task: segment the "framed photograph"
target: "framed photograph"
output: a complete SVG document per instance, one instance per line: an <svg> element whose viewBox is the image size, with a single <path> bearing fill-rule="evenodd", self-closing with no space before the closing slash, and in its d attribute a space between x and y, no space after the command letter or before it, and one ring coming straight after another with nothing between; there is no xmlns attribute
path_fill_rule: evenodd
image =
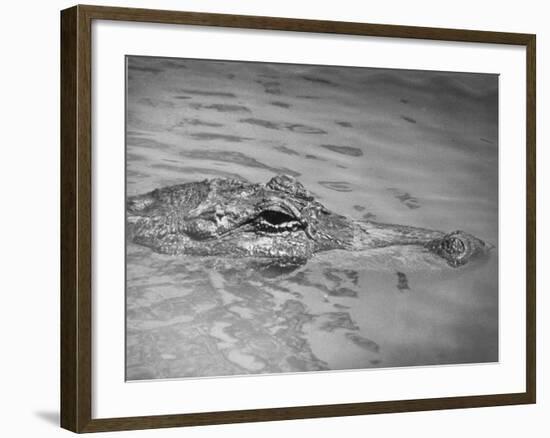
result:
<svg viewBox="0 0 550 438"><path fill-rule="evenodd" d="M76 433L535 403L535 35L358 23L86 6L76 6L61 12L61 426Z"/></svg>

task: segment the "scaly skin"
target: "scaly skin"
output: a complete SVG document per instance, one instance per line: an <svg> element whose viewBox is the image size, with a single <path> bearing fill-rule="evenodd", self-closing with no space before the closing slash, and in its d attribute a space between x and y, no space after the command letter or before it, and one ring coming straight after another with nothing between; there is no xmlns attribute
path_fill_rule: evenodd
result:
<svg viewBox="0 0 550 438"><path fill-rule="evenodd" d="M172 186L129 198L127 204L128 237L135 243L149 247L160 253L176 255L184 254L204 256L249 257L271 258L290 263L305 261L318 252L339 249L359 251L396 245L416 245L445 259L450 266L458 267L487 252L490 248L483 241L462 231L448 233L407 226L386 224L369 221L356 221L330 211L317 201L295 178L285 175L273 177L267 184L246 183L238 180L220 178Z"/></svg>

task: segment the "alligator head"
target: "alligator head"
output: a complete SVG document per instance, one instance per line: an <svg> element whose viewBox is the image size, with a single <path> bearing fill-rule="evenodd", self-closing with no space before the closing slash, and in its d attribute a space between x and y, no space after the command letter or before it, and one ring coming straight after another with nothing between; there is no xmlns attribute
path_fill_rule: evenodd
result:
<svg viewBox="0 0 550 438"><path fill-rule="evenodd" d="M449 233L399 225L384 224L370 221L356 221L330 211L320 203L295 178L285 175L280 175L273 178L266 184L247 183L239 180L219 178L167 187L129 198L127 202L127 218L129 238L136 243L147 246L158 252L168 254L186 254L203 256L256 257L276 259L290 263L306 260L318 252L339 249L354 251L397 245L418 245L424 250L442 257L450 266L457 267L488 251L489 247L482 240L461 231Z"/></svg>

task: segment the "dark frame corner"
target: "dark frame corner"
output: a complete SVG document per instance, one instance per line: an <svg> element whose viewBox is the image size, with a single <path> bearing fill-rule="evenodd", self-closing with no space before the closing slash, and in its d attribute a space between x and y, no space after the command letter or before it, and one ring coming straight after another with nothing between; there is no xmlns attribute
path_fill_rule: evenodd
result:
<svg viewBox="0 0 550 438"><path fill-rule="evenodd" d="M492 406L536 403L536 199L536 119L536 35L528 34L355 23L283 18L89 6L79 5L61 11L61 427L76 432L89 432L296 419ZM122 418L92 419L92 389L91 231L91 26L92 20L113 20L310 32L518 45L526 47L527 157L527 251L526 390L522 393L314 406Z"/></svg>

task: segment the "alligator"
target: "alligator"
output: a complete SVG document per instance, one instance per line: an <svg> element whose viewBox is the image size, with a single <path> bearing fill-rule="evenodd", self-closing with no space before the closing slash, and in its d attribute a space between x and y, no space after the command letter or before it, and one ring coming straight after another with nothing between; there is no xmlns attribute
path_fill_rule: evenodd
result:
<svg viewBox="0 0 550 438"><path fill-rule="evenodd" d="M146 246L159 253L177 255L266 258L293 263L303 263L318 253L332 250L365 251L398 245L413 245L446 261L449 266L457 268L472 260L488 253L493 246L463 231L445 232L403 225L390 224L367 220L355 220L331 211L315 199L314 195L292 176L278 175L265 184L251 183L236 179L217 178L196 182L191 182L160 188L144 194L128 197L126 206L127 238L137 244Z"/></svg>

